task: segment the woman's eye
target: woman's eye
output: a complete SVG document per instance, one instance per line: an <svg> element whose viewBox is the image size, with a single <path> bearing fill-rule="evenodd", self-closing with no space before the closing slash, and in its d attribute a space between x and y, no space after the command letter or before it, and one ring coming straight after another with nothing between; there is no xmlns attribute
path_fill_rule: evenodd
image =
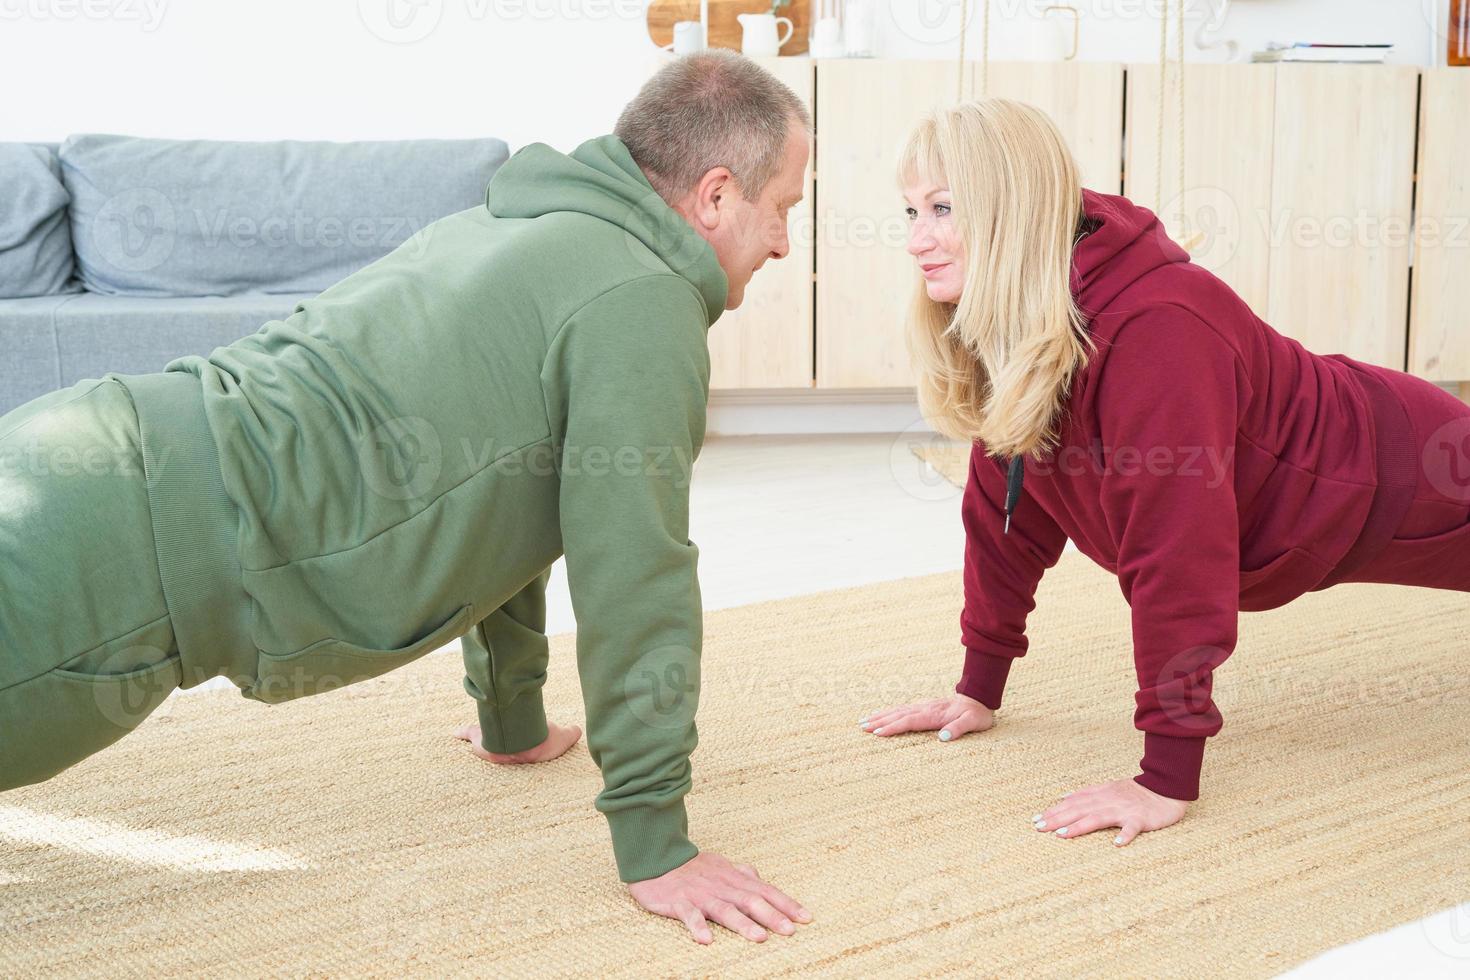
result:
<svg viewBox="0 0 1470 980"><path fill-rule="evenodd" d="M910 220L916 218L917 214L916 210L912 207L908 207L903 210L905 214Z"/></svg>
<svg viewBox="0 0 1470 980"><path fill-rule="evenodd" d="M948 214L950 211L950 206L946 204L935 204L936 213Z"/></svg>

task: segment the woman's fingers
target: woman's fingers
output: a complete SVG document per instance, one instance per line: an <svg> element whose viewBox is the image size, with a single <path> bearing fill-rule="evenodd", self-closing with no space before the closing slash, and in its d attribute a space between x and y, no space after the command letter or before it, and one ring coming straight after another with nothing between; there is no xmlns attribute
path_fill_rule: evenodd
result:
<svg viewBox="0 0 1470 980"><path fill-rule="evenodd" d="M944 723L939 732L938 736L941 741L952 741L968 733L987 727L983 724L985 715L977 709L967 707L952 718Z"/></svg>
<svg viewBox="0 0 1470 980"><path fill-rule="evenodd" d="M884 735L901 733L897 726L904 725L901 731L926 730L939 726L943 702L937 701L929 701L897 707L868 716L860 722L862 729L878 734Z"/></svg>

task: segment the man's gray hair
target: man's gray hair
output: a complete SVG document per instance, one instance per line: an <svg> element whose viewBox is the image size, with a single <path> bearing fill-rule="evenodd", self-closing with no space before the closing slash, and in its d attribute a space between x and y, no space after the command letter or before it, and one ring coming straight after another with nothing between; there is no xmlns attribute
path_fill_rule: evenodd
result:
<svg viewBox="0 0 1470 980"><path fill-rule="evenodd" d="M671 203L686 194L709 170L722 166L730 169L741 194L748 199L757 199L781 166L792 122L799 124L810 137L813 130L810 114L800 98L775 76L750 59L729 49L708 49L673 60L648 80L621 114L613 130L662 198Z"/></svg>

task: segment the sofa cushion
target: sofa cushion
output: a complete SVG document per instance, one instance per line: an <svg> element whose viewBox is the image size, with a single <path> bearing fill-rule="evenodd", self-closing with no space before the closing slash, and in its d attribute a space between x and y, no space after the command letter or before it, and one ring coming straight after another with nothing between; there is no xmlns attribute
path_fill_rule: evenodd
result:
<svg viewBox="0 0 1470 980"><path fill-rule="evenodd" d="M315 141L256 142L152 139L87 133L67 138L60 151L63 179L72 197L70 212L79 271L88 291L107 295L184 296L318 292L392 250L425 224L483 203L487 183L509 154L502 139L339 142Z"/></svg>
<svg viewBox="0 0 1470 980"><path fill-rule="evenodd" d="M112 297L88 293L77 296L54 312L61 385L67 385L111 371L132 374L160 372L170 359L187 354L207 355L215 349L258 331L267 321L288 317L300 302L316 294L244 294L226 297L190 297L180 298Z"/></svg>
<svg viewBox="0 0 1470 980"><path fill-rule="evenodd" d="M78 296L73 294L0 300L0 392L0 414L6 413L21 404L61 386L54 317L56 310Z"/></svg>
<svg viewBox="0 0 1470 980"><path fill-rule="evenodd" d="M54 146L24 143L0 143L0 298L43 296L74 292L81 287L73 281L74 266L67 208L69 198L61 179L61 170Z"/></svg>

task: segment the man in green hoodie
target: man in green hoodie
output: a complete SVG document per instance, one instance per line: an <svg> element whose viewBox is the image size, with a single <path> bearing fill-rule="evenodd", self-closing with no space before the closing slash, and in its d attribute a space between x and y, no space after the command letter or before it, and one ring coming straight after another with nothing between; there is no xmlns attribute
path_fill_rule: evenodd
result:
<svg viewBox="0 0 1470 980"><path fill-rule="evenodd" d="M540 696L548 663L544 595L550 566L563 554L578 628L576 647L591 753L605 780L594 804L608 819L618 874L644 909L683 920L699 942L711 941L707 917L757 942L811 917L748 867L694 847L682 799L690 787L702 635L696 547L687 537L690 469L703 441L709 377L707 329L738 304L754 270L787 252L786 212L802 195L812 124L799 98L766 71L732 52L711 51L670 62L646 84L609 133L565 155L537 142L520 149L493 177L484 205L439 220L384 257L234 344L173 360L156 374L107 374L43 396L0 417L0 459L89 457L115 463L109 479L65 477L55 465L0 467L0 791L45 779L129 733L176 688L227 675L248 698L273 704L380 675L459 637L479 724L458 733L494 762L538 762L564 753L581 733L548 722Z"/></svg>

